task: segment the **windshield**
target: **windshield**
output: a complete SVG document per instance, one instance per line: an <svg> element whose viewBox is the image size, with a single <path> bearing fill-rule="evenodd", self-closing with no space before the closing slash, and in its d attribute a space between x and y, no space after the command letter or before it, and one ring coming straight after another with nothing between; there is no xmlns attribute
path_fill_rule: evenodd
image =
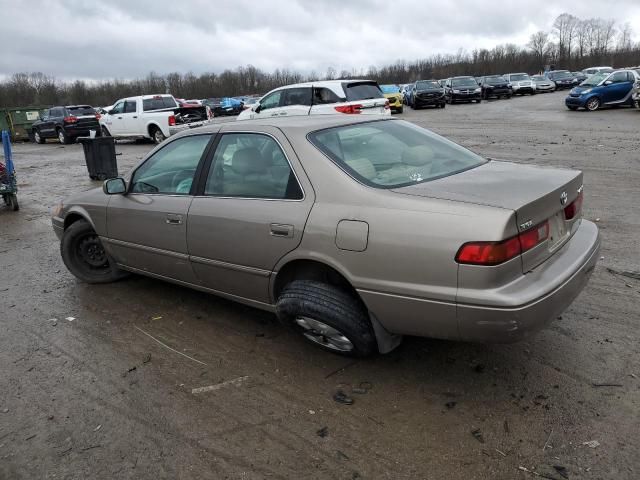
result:
<svg viewBox="0 0 640 480"><path fill-rule="evenodd" d="M581 83L581 86L596 86L606 79L609 75L608 73L598 73L588 77L586 80Z"/></svg>
<svg viewBox="0 0 640 480"><path fill-rule="evenodd" d="M468 77L470 78L466 78L452 79L452 86L457 87L478 87L478 85L474 78Z"/></svg>
<svg viewBox="0 0 640 480"><path fill-rule="evenodd" d="M555 79L560 79L571 78L573 77L570 72L566 71L560 71L556 72L551 72L549 75L550 78Z"/></svg>
<svg viewBox="0 0 640 480"><path fill-rule="evenodd" d="M74 116L95 115L95 111L93 107L89 106L77 106L73 107L67 107L67 112L68 110L69 115Z"/></svg>
<svg viewBox="0 0 640 480"><path fill-rule="evenodd" d="M530 77L526 74L512 74L510 77L511 81L519 81L530 80Z"/></svg>
<svg viewBox="0 0 640 480"><path fill-rule="evenodd" d="M532 80L539 81L544 81L548 80L544 77L545 76L537 75L532 77L531 76Z"/></svg>
<svg viewBox="0 0 640 480"><path fill-rule="evenodd" d="M442 88L441 87L441 86L438 82L434 81L419 81L417 82L416 83L416 90L438 89Z"/></svg>
<svg viewBox="0 0 640 480"><path fill-rule="evenodd" d="M387 94L392 93L398 93L400 90L398 86L396 85L381 85L380 88L382 91L382 92Z"/></svg>
<svg viewBox="0 0 640 480"><path fill-rule="evenodd" d="M370 122L332 128L311 133L308 138L311 142L340 167L356 179L367 185L378 188L393 188L420 183L452 175L483 164L486 160L460 146L424 129L405 121L388 121Z"/></svg>
<svg viewBox="0 0 640 480"><path fill-rule="evenodd" d="M347 101L353 101L380 98L384 96L376 82L359 82L357 83L348 83L345 85L345 89Z"/></svg>
<svg viewBox="0 0 640 480"><path fill-rule="evenodd" d="M485 82L490 84L499 83L504 83L507 81L501 76L493 76L489 77L485 77Z"/></svg>

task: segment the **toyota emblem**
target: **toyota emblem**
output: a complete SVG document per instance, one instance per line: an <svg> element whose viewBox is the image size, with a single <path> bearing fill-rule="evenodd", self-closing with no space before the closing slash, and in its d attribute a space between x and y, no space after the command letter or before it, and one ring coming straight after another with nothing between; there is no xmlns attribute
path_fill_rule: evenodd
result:
<svg viewBox="0 0 640 480"><path fill-rule="evenodd" d="M562 205L564 205L566 204L568 200L568 196L566 192L564 191L563 191L560 196L560 201Z"/></svg>

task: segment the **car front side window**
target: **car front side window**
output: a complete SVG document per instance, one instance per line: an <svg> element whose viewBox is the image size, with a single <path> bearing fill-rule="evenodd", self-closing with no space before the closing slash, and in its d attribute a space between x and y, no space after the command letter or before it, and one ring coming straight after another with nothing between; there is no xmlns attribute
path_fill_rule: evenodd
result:
<svg viewBox="0 0 640 480"><path fill-rule="evenodd" d="M123 101L119 101L121 102L117 102L111 110L110 114L119 114L123 113L124 109L124 106L125 102Z"/></svg>
<svg viewBox="0 0 640 480"><path fill-rule="evenodd" d="M261 110L271 109L279 106L281 97L282 95L282 91L277 91L270 94L263 99L260 103Z"/></svg>
<svg viewBox="0 0 640 480"><path fill-rule="evenodd" d="M287 159L279 144L271 136L255 133L231 133L223 135L216 150L205 187L205 195L250 198L299 200L303 198L303 192Z"/></svg>
<svg viewBox="0 0 640 480"><path fill-rule="evenodd" d="M608 80L612 82L613 83L622 83L628 81L627 78L626 72L616 72L610 76Z"/></svg>
<svg viewBox="0 0 640 480"><path fill-rule="evenodd" d="M180 138L169 143L148 159L135 171L131 181L130 192L135 193L148 193L174 195L186 195L190 193L197 167L210 140L212 135L194 135Z"/></svg>

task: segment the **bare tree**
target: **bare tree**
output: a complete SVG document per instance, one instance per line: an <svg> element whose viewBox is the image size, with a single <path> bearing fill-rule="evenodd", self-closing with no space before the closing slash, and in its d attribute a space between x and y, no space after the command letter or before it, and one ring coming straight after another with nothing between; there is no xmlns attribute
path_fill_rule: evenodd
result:
<svg viewBox="0 0 640 480"><path fill-rule="evenodd" d="M568 13L563 13L557 17L553 24L552 31L557 40L558 50L558 61L562 62L571 59L571 49L579 19L576 17Z"/></svg>
<svg viewBox="0 0 640 480"><path fill-rule="evenodd" d="M539 31L531 35L529 42L527 45L530 50L532 51L541 67L545 65L545 59L548 52L549 46L549 34L543 31Z"/></svg>
<svg viewBox="0 0 640 480"><path fill-rule="evenodd" d="M625 22L620 29L618 33L617 51L624 52L628 52L632 47L632 39L633 31L629 22Z"/></svg>

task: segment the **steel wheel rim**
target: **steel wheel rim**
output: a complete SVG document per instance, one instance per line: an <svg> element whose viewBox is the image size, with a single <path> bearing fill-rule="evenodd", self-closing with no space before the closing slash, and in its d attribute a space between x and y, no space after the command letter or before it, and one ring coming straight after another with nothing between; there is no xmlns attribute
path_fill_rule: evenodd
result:
<svg viewBox="0 0 640 480"><path fill-rule="evenodd" d="M591 99L587 102L587 108L592 111L596 110L597 109L599 105L599 101L595 98Z"/></svg>
<svg viewBox="0 0 640 480"><path fill-rule="evenodd" d="M156 143L158 143L158 144L162 142L164 138L163 133L158 130L157 130L154 135Z"/></svg>
<svg viewBox="0 0 640 480"><path fill-rule="evenodd" d="M86 265L92 269L103 269L108 268L108 259L105 251L99 239L96 235L90 235L83 238L78 242L77 249L78 256Z"/></svg>
<svg viewBox="0 0 640 480"><path fill-rule="evenodd" d="M40 139L41 140L39 132L35 131L37 132L34 132L34 138L36 142L36 143L40 143Z"/></svg>
<svg viewBox="0 0 640 480"><path fill-rule="evenodd" d="M354 348L353 343L340 331L322 322L306 316L296 316L295 323L303 329L303 335L308 339L313 342L330 349L343 352L351 352Z"/></svg>
<svg viewBox="0 0 640 480"><path fill-rule="evenodd" d="M58 138L60 143L64 143L64 138L65 140L64 134L61 129L58 134Z"/></svg>

